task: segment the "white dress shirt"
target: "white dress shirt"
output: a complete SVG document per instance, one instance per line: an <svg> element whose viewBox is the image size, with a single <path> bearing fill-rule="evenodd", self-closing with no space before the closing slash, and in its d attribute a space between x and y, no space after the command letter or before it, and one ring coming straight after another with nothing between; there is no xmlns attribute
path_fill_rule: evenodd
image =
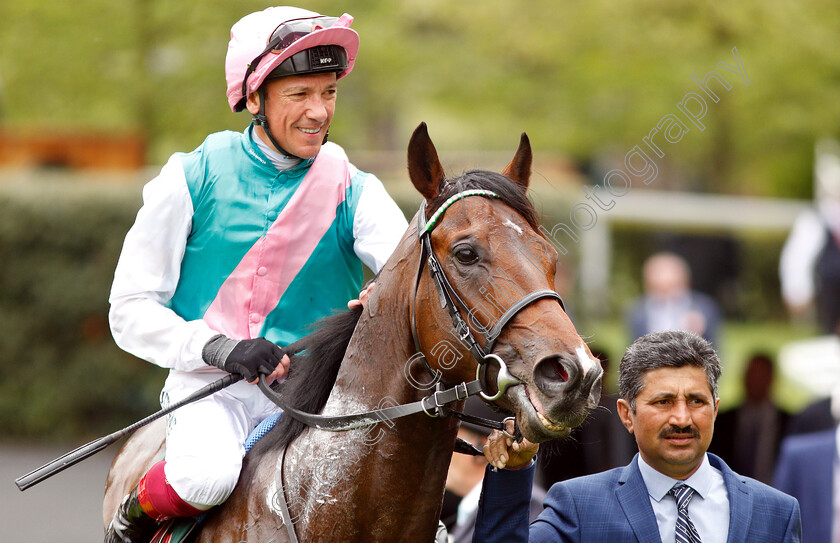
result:
<svg viewBox="0 0 840 543"><path fill-rule="evenodd" d="M474 486L472 490L464 496L459 504L457 511L457 515L456 526L460 526L466 523L478 508L483 482L483 481Z"/></svg>

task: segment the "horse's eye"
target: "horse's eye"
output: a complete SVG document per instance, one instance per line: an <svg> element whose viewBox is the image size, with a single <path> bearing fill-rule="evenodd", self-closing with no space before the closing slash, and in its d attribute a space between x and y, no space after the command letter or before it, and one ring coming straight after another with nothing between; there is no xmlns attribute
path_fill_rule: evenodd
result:
<svg viewBox="0 0 840 543"><path fill-rule="evenodd" d="M475 263L478 259L478 255L472 247L466 245L455 248L454 253L455 258L462 264L471 264Z"/></svg>

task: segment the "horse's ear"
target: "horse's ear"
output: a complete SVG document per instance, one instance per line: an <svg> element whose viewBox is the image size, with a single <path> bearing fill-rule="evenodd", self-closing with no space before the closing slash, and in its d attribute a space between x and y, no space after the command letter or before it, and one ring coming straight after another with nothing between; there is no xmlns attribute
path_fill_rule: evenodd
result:
<svg viewBox="0 0 840 543"><path fill-rule="evenodd" d="M445 179L444 173L435 148L429 136L425 122L422 122L415 130L411 137L408 147L408 170L411 181L418 191L428 200L435 198L439 193Z"/></svg>
<svg viewBox="0 0 840 543"><path fill-rule="evenodd" d="M531 173L532 161L532 152L528 136L523 132L521 136L520 143L514 157L501 173L517 183L527 190L529 183Z"/></svg>

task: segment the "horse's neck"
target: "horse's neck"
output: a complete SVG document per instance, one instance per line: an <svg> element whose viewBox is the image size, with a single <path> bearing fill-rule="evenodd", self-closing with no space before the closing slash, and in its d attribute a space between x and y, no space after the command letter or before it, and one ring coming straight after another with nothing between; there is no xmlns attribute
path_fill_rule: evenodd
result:
<svg viewBox="0 0 840 543"><path fill-rule="evenodd" d="M389 285L377 285L377 289L393 288L392 295L372 298L366 307L347 350L330 397L324 410L325 414L345 414L375 409L395 404L403 404L416 401L431 393L412 384L408 375L415 374L421 363L411 357L415 352L410 323L408 317L411 292L405 292L405 286L395 288Z"/></svg>
<svg viewBox="0 0 840 543"><path fill-rule="evenodd" d="M410 227L381 273L376 285L359 321L348 347L325 411L342 410L342 414L355 411L359 408L373 409L387 398L402 403L414 401L421 396L420 392L405 376L404 370L415 350L410 320L411 305L413 301L415 276L417 268L418 246L415 234Z"/></svg>
<svg viewBox="0 0 840 543"><path fill-rule="evenodd" d="M353 437L347 435L338 447L357 457L353 463L359 471L359 479L376 478L373 487L359 487L359 494L350 499L359 507L364 500L382 501L385 497L399 495L400 499L389 505L389 519L381 519L384 524L393 521L395 531L414 523L418 524L410 528L423 532L435 526L447 470L456 434L456 422L451 419L434 419L420 413L391 421L385 420L358 433ZM356 413L394 405L415 402L431 393L412 384L407 374L416 380L430 381L431 377L420 372L423 363L411 358L415 353L409 318L412 292L403 284L377 284L380 296L370 300L348 348L334 387L323 413L333 415Z"/></svg>

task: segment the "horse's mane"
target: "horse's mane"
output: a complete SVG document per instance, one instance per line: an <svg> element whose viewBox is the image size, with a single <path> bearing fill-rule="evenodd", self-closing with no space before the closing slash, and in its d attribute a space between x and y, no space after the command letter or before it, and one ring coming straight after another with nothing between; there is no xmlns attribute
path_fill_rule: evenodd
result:
<svg viewBox="0 0 840 543"><path fill-rule="evenodd" d="M332 389L348 345L362 312L361 308L345 311L320 319L315 323L313 332L285 348L284 352L290 355L290 369L289 374L281 389L282 400L290 407L308 413L319 413L325 405ZM303 432L307 425L288 416L282 416L268 437L260 441L258 445L277 447L285 447Z"/></svg>
<svg viewBox="0 0 840 543"><path fill-rule="evenodd" d="M522 216L536 232L540 224L539 216L531 201L527 198L526 189L500 173L484 170L474 169L466 172L457 178L447 179L439 195L431 201L427 207L427 219L437 210L444 201L455 194L466 190L479 189L489 190L499 195L502 201L511 207Z"/></svg>
<svg viewBox="0 0 840 543"><path fill-rule="evenodd" d="M292 357L289 375L282 387L281 395L287 406L309 413L320 413L327 401L331 392L348 345L362 312L361 308L350 311L346 311L318 320L313 332L283 350ZM499 195L500 199L525 218L534 231L538 229L539 217L523 187L501 174L485 170L468 170L457 178L447 179L439 195L431 201L428 210L429 216L449 197L459 192L475 189L489 190ZM267 448L284 448L304 431L306 425L288 416L283 416L272 431L254 447L254 452Z"/></svg>

